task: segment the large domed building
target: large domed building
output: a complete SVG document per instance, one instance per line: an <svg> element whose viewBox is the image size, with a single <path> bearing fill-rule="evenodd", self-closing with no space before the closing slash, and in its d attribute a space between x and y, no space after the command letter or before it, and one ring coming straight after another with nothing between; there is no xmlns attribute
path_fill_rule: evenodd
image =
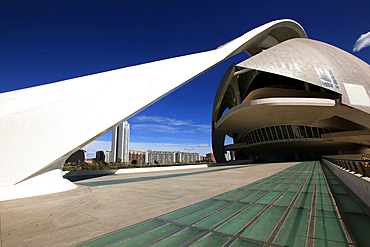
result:
<svg viewBox="0 0 370 247"><path fill-rule="evenodd" d="M326 154L361 153L370 152L370 65L356 57L334 46L291 33L291 35L282 35L275 37L269 34L265 40L276 40L263 48L264 41L257 43L246 52L252 57L240 63L232 65L223 76L217 91L214 103L212 121L212 141L214 154L218 162L225 162L224 152L230 151L234 154L236 159L245 159L252 158L262 161L282 161L314 159ZM226 134L233 139L233 144L224 145Z"/></svg>

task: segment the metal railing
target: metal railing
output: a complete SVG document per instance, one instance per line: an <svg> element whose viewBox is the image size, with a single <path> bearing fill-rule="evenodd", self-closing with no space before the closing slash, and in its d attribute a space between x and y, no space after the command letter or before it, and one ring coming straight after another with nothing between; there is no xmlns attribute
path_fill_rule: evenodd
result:
<svg viewBox="0 0 370 247"><path fill-rule="evenodd" d="M370 160L355 160L341 159L337 159L326 157L322 157L322 159L326 160L345 169L361 175L364 176L370 177Z"/></svg>

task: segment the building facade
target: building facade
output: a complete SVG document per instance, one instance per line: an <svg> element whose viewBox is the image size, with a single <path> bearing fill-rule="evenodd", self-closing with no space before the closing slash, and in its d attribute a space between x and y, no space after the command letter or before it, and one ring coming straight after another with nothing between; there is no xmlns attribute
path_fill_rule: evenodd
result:
<svg viewBox="0 0 370 247"><path fill-rule="evenodd" d="M370 153L370 66L356 57L336 47L317 41L306 38L299 38L292 34L288 39L282 42L277 42L260 53L252 54L250 58L238 64L233 64L227 71L221 81L215 97L212 120L212 139L213 151L218 162L225 162L224 151L234 151L237 159L247 159L253 157L257 161L286 161L319 159L321 155L351 153ZM223 145L226 134L233 139L233 144ZM270 35L272 39L277 39L282 36Z"/></svg>
<svg viewBox="0 0 370 247"><path fill-rule="evenodd" d="M111 151L97 151L96 154L96 161L99 162L104 162L109 163L110 161L110 157Z"/></svg>
<svg viewBox="0 0 370 247"><path fill-rule="evenodd" d="M198 153L177 152L166 151L146 151L145 156L146 163L153 164L157 163L160 164L165 164L184 163L192 163L196 162L200 160L200 154Z"/></svg>
<svg viewBox="0 0 370 247"><path fill-rule="evenodd" d="M146 152L140 151L129 150L129 162L132 163L132 161L136 160L137 164L145 164L145 158Z"/></svg>
<svg viewBox="0 0 370 247"><path fill-rule="evenodd" d="M85 161L85 150L78 150L69 157L68 158L65 162L65 163L72 164L78 164Z"/></svg>
<svg viewBox="0 0 370 247"><path fill-rule="evenodd" d="M200 154L198 153L193 153L181 152L177 152L176 151L175 156L176 163L193 163L199 161L200 161Z"/></svg>
<svg viewBox="0 0 370 247"><path fill-rule="evenodd" d="M114 128L112 132L112 145L111 156L110 158L111 162L120 162L129 163L129 144L130 128L130 124L126 121L125 121Z"/></svg>
<svg viewBox="0 0 370 247"><path fill-rule="evenodd" d="M205 159L207 162L216 162L216 161L215 157L213 153L207 153Z"/></svg>

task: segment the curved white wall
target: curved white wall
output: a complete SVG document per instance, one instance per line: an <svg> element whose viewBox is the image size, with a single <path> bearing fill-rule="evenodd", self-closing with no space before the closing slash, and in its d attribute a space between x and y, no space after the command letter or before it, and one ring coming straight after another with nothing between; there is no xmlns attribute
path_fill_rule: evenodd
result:
<svg viewBox="0 0 370 247"><path fill-rule="evenodd" d="M265 38L269 31L281 27L289 27L304 33L300 25L290 20L280 20L268 23L253 30L215 50L168 59L63 81L41 86L0 94L0 124L1 128L0 141L1 158L0 173L0 200L4 200L55 192L71 189L76 186L62 179L60 171L66 158L71 154L108 131L121 121L129 118L171 92L224 60L257 44L256 40ZM38 181L32 190L15 195L13 191L24 190L23 183L37 176L42 176L43 183ZM103 110L109 113L103 118L97 118L92 121L90 117ZM58 182L54 184L44 176L54 170L53 180ZM140 99L134 94L128 93L121 97L122 92L136 92L140 90ZM45 193L41 188L46 186L47 182L50 187ZM55 173L60 174L56 180ZM79 92L84 92L82 97ZM117 105L117 109L111 107Z"/></svg>

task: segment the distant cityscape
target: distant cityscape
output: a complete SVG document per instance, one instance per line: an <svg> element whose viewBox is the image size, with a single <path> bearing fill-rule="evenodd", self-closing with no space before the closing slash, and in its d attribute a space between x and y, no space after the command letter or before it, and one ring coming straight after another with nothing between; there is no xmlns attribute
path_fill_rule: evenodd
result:
<svg viewBox="0 0 370 247"><path fill-rule="evenodd" d="M97 151L95 158L86 159L85 154L86 150L79 150L73 154L67 159L66 163L73 164L73 163L78 164L82 162L90 163L97 162L106 162L104 163L120 162L128 164L157 164L162 165L186 163L192 163L205 161L210 162L216 162L214 155L211 153L206 154L206 156L202 156L198 153L194 153L177 151L143 151L129 150L130 124L126 121L125 121L115 127L112 132L112 138L111 151ZM225 154L226 159L230 161L231 157L230 154Z"/></svg>

